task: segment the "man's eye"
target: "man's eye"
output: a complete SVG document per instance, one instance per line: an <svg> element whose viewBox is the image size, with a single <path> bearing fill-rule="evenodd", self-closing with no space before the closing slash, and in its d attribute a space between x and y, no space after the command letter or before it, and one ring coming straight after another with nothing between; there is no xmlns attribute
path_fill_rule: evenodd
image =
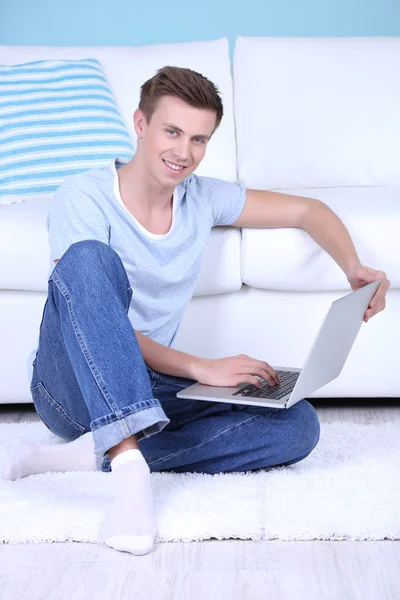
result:
<svg viewBox="0 0 400 600"><path fill-rule="evenodd" d="M168 133L177 133L176 130L168 129L165 131ZM197 137L199 138L195 138L193 139L199 140L203 144L205 143L203 139L204 138Z"/></svg>

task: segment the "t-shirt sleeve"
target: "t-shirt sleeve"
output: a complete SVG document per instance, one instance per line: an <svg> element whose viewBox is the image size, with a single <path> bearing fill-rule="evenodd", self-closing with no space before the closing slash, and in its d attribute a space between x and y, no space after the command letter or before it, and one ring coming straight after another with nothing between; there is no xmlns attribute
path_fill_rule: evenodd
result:
<svg viewBox="0 0 400 600"><path fill-rule="evenodd" d="M101 208L94 192L83 178L72 176L67 179L58 187L51 201L47 218L47 227L51 265L54 265L54 260L59 259L74 242L92 239L108 243L108 237L109 230L106 217Z"/></svg>
<svg viewBox="0 0 400 600"><path fill-rule="evenodd" d="M238 183L234 183L215 178L196 176L196 183L200 194L207 198L209 202L212 216L212 227L217 226L225 226L230 225L235 222L242 212L246 201L246 188Z"/></svg>

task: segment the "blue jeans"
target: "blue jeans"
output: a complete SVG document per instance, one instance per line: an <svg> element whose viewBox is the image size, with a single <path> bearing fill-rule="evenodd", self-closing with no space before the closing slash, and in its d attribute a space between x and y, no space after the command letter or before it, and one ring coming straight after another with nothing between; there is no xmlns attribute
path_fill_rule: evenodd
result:
<svg viewBox="0 0 400 600"><path fill-rule="evenodd" d="M162 471L215 473L252 470L279 465L289 465L304 459L318 443L320 430L317 414L312 405L304 399L288 409L268 408L209 401L178 399L176 393L196 380L169 375L154 371L145 362L128 314L132 292L126 272L118 255L111 247L95 239L73 243L57 263L48 279L48 293L40 326L39 345L33 365L31 394L38 415L52 432L66 441L71 441L90 431L93 435L97 467L104 472L111 471L110 460L107 451L131 435L135 435L140 449L151 471Z"/></svg>

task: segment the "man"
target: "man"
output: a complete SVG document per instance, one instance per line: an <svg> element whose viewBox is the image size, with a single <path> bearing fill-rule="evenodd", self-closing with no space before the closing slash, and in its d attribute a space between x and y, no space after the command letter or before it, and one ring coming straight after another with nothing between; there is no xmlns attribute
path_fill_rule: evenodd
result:
<svg viewBox="0 0 400 600"><path fill-rule="evenodd" d="M256 227L298 227L304 229L334 258L346 274L353 291L378 278L382 281L365 315L365 322L385 307L385 297L389 284L385 273L361 265L348 232L336 215L319 200L245 188L240 184L194 175L223 116L222 102L215 84L193 70L166 66L142 86L139 106L133 115L138 148L132 159L122 167L116 159L105 169L94 169L67 179L56 191L49 213L48 227L52 270L33 368L31 391L36 410L50 430L70 443L57 446L25 445L19 456L6 467L5 476L10 479L50 470L110 470L116 499L100 530L106 544L116 549L143 555L151 550L156 532L150 482L150 471L230 472L293 464L307 457L319 441L319 424L315 409L304 399L286 411L270 408L197 401L180 401L175 394L195 381L211 385L232 386L245 382L261 385L255 374L273 385L279 383L278 375L268 363L242 354L217 360L198 358L171 348L186 306L194 291L204 249L213 226Z"/></svg>

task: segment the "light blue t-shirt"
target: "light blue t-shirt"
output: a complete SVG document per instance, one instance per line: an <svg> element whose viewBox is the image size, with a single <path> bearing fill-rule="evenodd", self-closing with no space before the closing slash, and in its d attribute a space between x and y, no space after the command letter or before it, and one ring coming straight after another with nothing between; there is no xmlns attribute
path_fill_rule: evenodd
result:
<svg viewBox="0 0 400 600"><path fill-rule="evenodd" d="M192 297L201 266L203 252L207 244L212 227L232 224L240 215L244 207L247 189L240 184L191 174L175 188L173 196L173 216L171 228L166 234L154 234L145 229L124 205L120 194L117 170L122 164L116 158L106 168L96 168L67 178L58 188L51 202L47 219L47 227L50 250L49 277L55 266L54 261L61 258L71 244L82 240L95 239L106 243L117 252L125 268L133 293L128 315L133 328L161 344L170 347L176 335L186 307ZM29 357L28 364L29 382L32 377L32 364L39 345L39 341Z"/></svg>

